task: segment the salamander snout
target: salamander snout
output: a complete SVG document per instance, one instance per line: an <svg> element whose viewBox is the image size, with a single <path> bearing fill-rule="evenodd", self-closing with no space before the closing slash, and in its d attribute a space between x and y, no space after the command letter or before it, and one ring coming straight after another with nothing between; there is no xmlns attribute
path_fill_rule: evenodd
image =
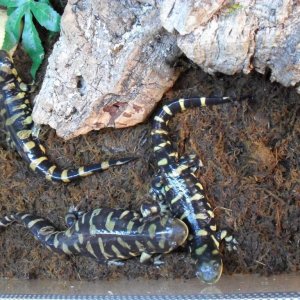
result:
<svg viewBox="0 0 300 300"><path fill-rule="evenodd" d="M175 249L175 248L184 244L188 236L189 232L187 225L182 221L179 219L174 219L170 222L172 222L171 226L172 230L171 234L172 248Z"/></svg>
<svg viewBox="0 0 300 300"><path fill-rule="evenodd" d="M197 269L196 275L199 279L205 283L212 284L217 282L222 274L223 266L222 259L218 260L203 261L198 264Z"/></svg>

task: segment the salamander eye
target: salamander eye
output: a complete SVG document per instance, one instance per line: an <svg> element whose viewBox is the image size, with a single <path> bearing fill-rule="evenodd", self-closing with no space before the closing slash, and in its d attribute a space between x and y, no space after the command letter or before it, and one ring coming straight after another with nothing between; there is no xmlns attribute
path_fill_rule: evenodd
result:
<svg viewBox="0 0 300 300"><path fill-rule="evenodd" d="M200 263L197 268L196 276L205 283L212 284L218 281L222 273L223 266L222 261L210 260L212 261L205 261Z"/></svg>

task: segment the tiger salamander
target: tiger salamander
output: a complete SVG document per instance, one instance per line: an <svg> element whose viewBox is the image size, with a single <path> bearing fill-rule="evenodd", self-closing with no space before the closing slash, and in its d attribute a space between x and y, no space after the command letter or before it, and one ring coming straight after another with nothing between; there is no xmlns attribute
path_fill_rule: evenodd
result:
<svg viewBox="0 0 300 300"><path fill-rule="evenodd" d="M22 82L17 73L12 60L6 51L0 49L0 115L5 123L5 128L7 135L7 139L10 145L14 147L20 155L29 165L31 169L43 175L46 179L54 181L70 182L72 180L92 174L109 168L110 166L121 165L135 159L131 158L112 159L103 162L77 168L62 170L50 161L45 153L45 149L40 143L33 133L34 124L32 118L32 108L28 98L29 86Z"/></svg>
<svg viewBox="0 0 300 300"><path fill-rule="evenodd" d="M178 157L178 153L173 149L169 135L168 121L177 113L184 111L189 108L206 106L227 103L235 101L236 99L225 97L203 98L180 99L174 100L165 105L155 114L151 133L155 159L158 168L158 172L151 185L150 193L153 197L161 202L161 206L169 209L174 216L179 218L188 224L190 232L190 242L189 246L192 256L195 260L196 264L196 276L206 283L216 283L221 276L223 265L219 249L219 242L224 239L229 250L236 249L236 240L230 235L228 230L223 230L217 231L216 223L213 210L205 195L201 184L194 174L195 171L200 164L199 159L194 155Z"/></svg>
<svg viewBox="0 0 300 300"><path fill-rule="evenodd" d="M0 228L6 227L13 222L17 222L22 224L32 233L34 237L50 250L60 254L79 255L90 257L102 263L122 264L122 260L141 255L140 261L143 262L149 261L154 254L159 254L168 253L184 243L188 235L188 229L184 222L178 219L158 214L149 215L144 218L142 214L132 211L119 209L101 208L85 213L81 213L75 210L70 210L66 215L65 220L68 228L62 232L58 230L46 219L27 213L17 213L6 216L0 220Z"/></svg>

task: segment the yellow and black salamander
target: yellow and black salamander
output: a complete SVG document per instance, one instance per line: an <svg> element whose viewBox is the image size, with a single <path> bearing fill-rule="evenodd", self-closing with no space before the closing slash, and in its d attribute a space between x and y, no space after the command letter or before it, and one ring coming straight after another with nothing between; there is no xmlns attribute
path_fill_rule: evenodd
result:
<svg viewBox="0 0 300 300"><path fill-rule="evenodd" d="M166 207L170 209L172 215L181 219L188 224L190 232L190 248L192 255L196 262L196 276L206 283L214 283L220 278L222 271L223 265L219 249L219 242L224 239L228 249L236 249L237 242L233 237L229 235L227 230L223 230L217 231L217 228L213 210L206 198L201 184L194 174L201 161L194 155L184 156L179 158L177 152L173 149L169 135L168 121L177 113L184 111L189 108L206 106L227 103L236 101L237 100L229 97L222 97L209 98L201 97L203 98L180 99L174 100L165 105L155 114L151 133L156 163L158 167L158 172L152 183L150 194L161 202L162 209Z"/></svg>
<svg viewBox="0 0 300 300"><path fill-rule="evenodd" d="M153 255L168 253L184 243L188 235L188 229L184 222L180 220L166 215L154 214L148 215L144 217L139 213L127 210L105 208L101 208L85 213L72 209L66 214L65 220L68 227L65 231L59 231L46 219L27 213L16 213L0 219L0 228L6 227L13 222L17 222L22 224L32 233L34 237L50 250L60 254L79 255L90 257L101 263L122 264L121 261L132 257L139 256L141 262L149 261Z"/></svg>
<svg viewBox="0 0 300 300"><path fill-rule="evenodd" d="M90 175L96 172L102 171L112 166L125 164L135 158L111 159L103 162L72 169L61 169L54 164L50 162L45 152L45 148L41 145L38 139L33 134L34 123L31 116L32 112L32 108L28 98L29 86L22 82L17 73L12 60L6 51L0 50L0 115L5 123L5 128L7 135L7 139L11 145L15 148L23 159L29 164L31 169L43 175L46 179L54 181L61 181L66 183L78 178Z"/></svg>

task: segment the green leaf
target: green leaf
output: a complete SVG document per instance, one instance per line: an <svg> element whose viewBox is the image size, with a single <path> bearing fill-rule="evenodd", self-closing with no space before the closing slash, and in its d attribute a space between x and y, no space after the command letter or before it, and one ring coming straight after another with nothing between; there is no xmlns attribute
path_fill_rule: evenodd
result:
<svg viewBox="0 0 300 300"><path fill-rule="evenodd" d="M31 0L0 0L0 6L9 7L19 7L23 5L24 4L28 3Z"/></svg>
<svg viewBox="0 0 300 300"><path fill-rule="evenodd" d="M51 7L47 4L43 3L35 2L32 1L30 7L34 16L40 24L46 28L47 29L51 31L57 32L60 31L60 20L61 18L59 14Z"/></svg>
<svg viewBox="0 0 300 300"><path fill-rule="evenodd" d="M14 47L18 42L20 38L21 32L21 21L24 15L28 10L29 12L29 4L27 3L14 10L9 16L6 25L5 32L5 36L3 46L2 48L7 51L8 51Z"/></svg>
<svg viewBox="0 0 300 300"><path fill-rule="evenodd" d="M38 0L38 2L42 3L46 3L46 4L50 5L50 4L49 0Z"/></svg>
<svg viewBox="0 0 300 300"><path fill-rule="evenodd" d="M8 16L12 14L16 9L15 7L8 7L7 10L7 14Z"/></svg>
<svg viewBox="0 0 300 300"><path fill-rule="evenodd" d="M24 28L22 36L22 44L24 48L24 49L28 54L32 60L33 63L31 69L31 74L33 78L35 78L36 72L40 65L44 57L44 50L40 39L37 31L33 23L32 19L32 15L30 11L28 11L25 15L25 21Z"/></svg>

